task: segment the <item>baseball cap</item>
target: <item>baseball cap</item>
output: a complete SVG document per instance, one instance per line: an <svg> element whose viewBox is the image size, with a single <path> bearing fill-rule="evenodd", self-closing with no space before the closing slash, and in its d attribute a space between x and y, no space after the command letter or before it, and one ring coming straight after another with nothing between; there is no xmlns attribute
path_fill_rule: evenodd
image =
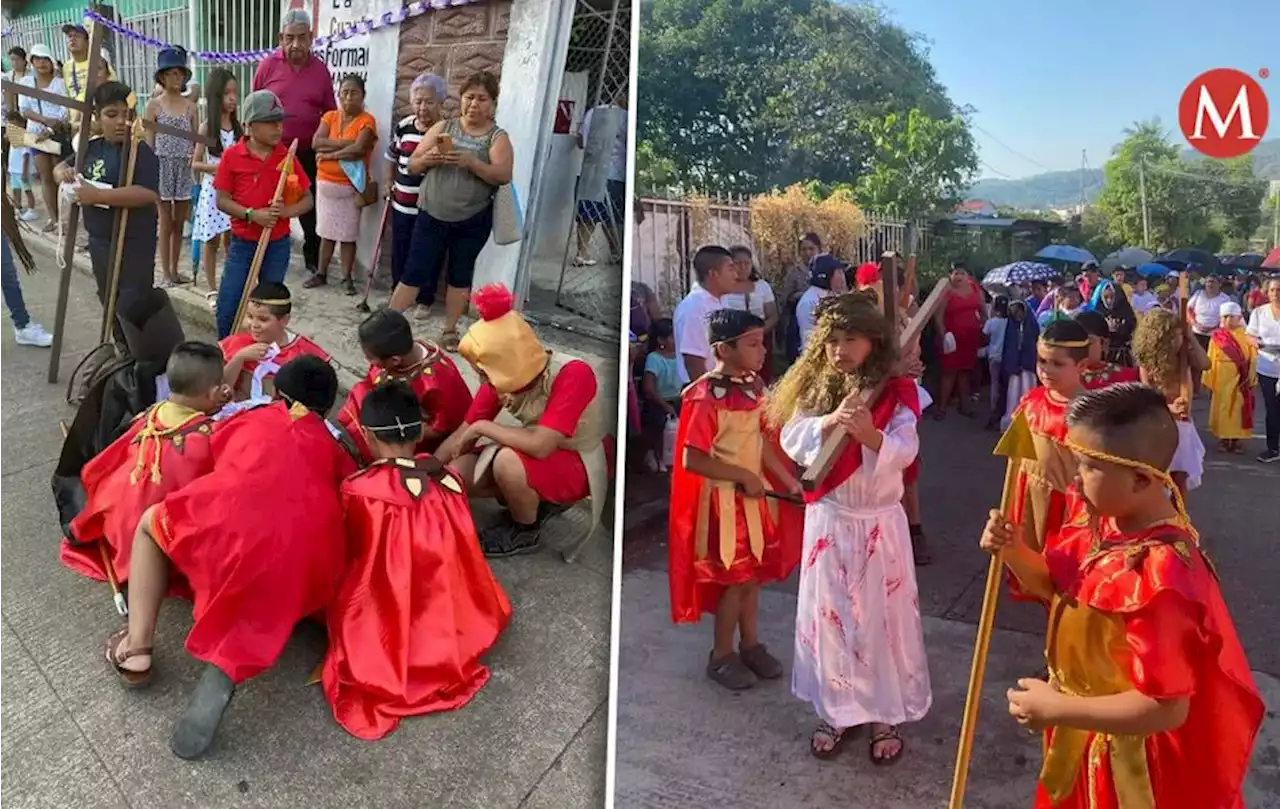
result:
<svg viewBox="0 0 1280 809"><path fill-rule="evenodd" d="M810 274L809 280L811 285L824 289L830 289L830 280L833 275L847 270L848 265L829 253L821 253L812 259L809 266Z"/></svg>
<svg viewBox="0 0 1280 809"><path fill-rule="evenodd" d="M52 52L48 46L42 43L37 43L28 50L28 59L43 58L53 60L54 58Z"/></svg>
<svg viewBox="0 0 1280 809"><path fill-rule="evenodd" d="M241 104L241 117L245 124L283 121L285 113L276 95L268 90L258 90L248 94Z"/></svg>
<svg viewBox="0 0 1280 809"><path fill-rule="evenodd" d="M88 30L83 24L75 23L69 23L61 26L61 31L64 35L76 32L88 36Z"/></svg>

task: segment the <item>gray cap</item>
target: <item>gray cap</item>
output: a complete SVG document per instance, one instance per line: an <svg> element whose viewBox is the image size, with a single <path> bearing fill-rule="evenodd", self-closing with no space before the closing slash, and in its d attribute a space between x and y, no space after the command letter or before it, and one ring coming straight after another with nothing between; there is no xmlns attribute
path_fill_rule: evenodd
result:
<svg viewBox="0 0 1280 809"><path fill-rule="evenodd" d="M247 95L241 104L241 117L246 125L254 123L283 121L285 114L284 110L275 94L267 90L258 90Z"/></svg>
<svg viewBox="0 0 1280 809"><path fill-rule="evenodd" d="M309 30L313 29L313 22L310 14L305 8L290 8L282 16L280 27L281 32L290 25L305 25Z"/></svg>

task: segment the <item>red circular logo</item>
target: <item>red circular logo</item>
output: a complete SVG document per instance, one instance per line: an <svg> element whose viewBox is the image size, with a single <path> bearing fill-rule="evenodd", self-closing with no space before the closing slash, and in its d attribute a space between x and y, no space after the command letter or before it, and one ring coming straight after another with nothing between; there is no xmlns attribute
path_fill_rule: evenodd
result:
<svg viewBox="0 0 1280 809"><path fill-rule="evenodd" d="M1239 157L1254 149L1265 135L1269 120L1269 104L1261 86L1251 75L1228 67L1208 71L1196 77L1183 91L1178 108L1180 129L1191 146L1206 156L1223 159Z"/></svg>

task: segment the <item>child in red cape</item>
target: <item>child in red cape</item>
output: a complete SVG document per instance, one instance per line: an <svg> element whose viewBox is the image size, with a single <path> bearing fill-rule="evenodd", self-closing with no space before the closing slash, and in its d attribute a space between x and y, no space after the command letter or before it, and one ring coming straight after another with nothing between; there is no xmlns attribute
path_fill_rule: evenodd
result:
<svg viewBox="0 0 1280 809"><path fill-rule="evenodd" d="M1075 459L1065 446L1066 430L1066 410L1071 400L1084 392L1081 375L1093 344L1086 329L1074 320L1063 319L1050 322L1040 334L1037 344L1037 373L1041 386L1026 392L1015 413L1015 421L1019 411L1024 415L1035 446L1036 460L1023 459L1018 478L1017 501L1020 509L1023 538L1028 547L1041 551L1053 544L1067 516L1067 491L1075 475ZM1019 595L1016 581L1011 581L1015 595Z"/></svg>
<svg viewBox="0 0 1280 809"><path fill-rule="evenodd" d="M1110 349L1110 328L1106 319L1101 313L1091 310L1086 310L1078 313L1073 319L1087 331L1089 341L1088 358L1082 367L1081 384L1085 390L1096 390L1114 384L1141 381L1137 367L1126 366L1104 360Z"/></svg>
<svg viewBox="0 0 1280 809"><path fill-rule="evenodd" d="M986 550L1000 553L1024 590L1046 602L1050 617L1045 645L1050 680L1024 679L1008 692L1009 712L1026 729L1045 732L1045 754L1034 805L1040 809L1144 806L1165 809L1243 809L1242 790L1252 747L1265 710L1213 570L1200 548L1168 469L1180 437L1162 393L1139 384L1125 383L1080 396L1069 405L1067 444L1078 460L1077 488L1085 506L1046 555L1028 547L1008 516L992 510L980 545Z"/></svg>
<svg viewBox="0 0 1280 809"><path fill-rule="evenodd" d="M438 346L426 340L415 340L408 319L400 312L386 308L372 314L360 324L358 333L361 345L370 365L367 375L352 388L339 414L339 424L350 436L365 463L371 462L375 457L362 429L361 412L363 400L376 386L392 380L402 381L409 385L419 400L423 423L418 448L419 452L432 452L462 424L473 401L472 393L455 365Z"/></svg>
<svg viewBox="0 0 1280 809"><path fill-rule="evenodd" d="M216 346L191 340L176 346L167 363L168 397L137 416L128 431L86 464L80 474L86 498L84 507L72 521L60 554L63 565L99 582L108 580L108 568L98 543L104 543L116 579L122 585L128 582L134 533L145 510L213 469L211 416L230 396L222 380L222 356ZM175 580L175 595L182 592L181 583Z"/></svg>
<svg viewBox="0 0 1280 809"><path fill-rule="evenodd" d="M847 433L844 449L805 497L804 542L796 615L792 694L812 706L820 721L809 739L809 753L819 760L837 755L855 727L870 725L868 755L874 765L889 765L899 760L906 748L898 726L922 719L933 703L908 520L903 504L904 472L918 452L919 391L914 380L902 375L894 332L874 296L861 292L822 301L815 330L801 357L778 386L770 402L770 422L781 425L782 449L801 466L813 467L831 436Z"/></svg>
<svg viewBox="0 0 1280 809"><path fill-rule="evenodd" d="M105 656L126 687L148 683L157 616L171 568L185 577L193 592L194 624L185 642L191 656L210 664L171 740L171 749L182 758L198 757L209 746L235 686L273 666L297 622L324 609L337 592L345 563L346 543L338 491L343 479L355 471L355 464L331 433L323 417L336 398L337 378L329 364L314 356L302 356L282 368L276 378L277 401L243 410L217 425L212 438L214 469L143 513L134 538L128 626L108 638Z"/></svg>
<svg viewBox="0 0 1280 809"><path fill-rule="evenodd" d="M225 359L224 382L233 388L236 400L272 398L275 373L288 362L307 354L329 362L330 356L310 339L287 329L292 311L291 293L283 283L261 282L251 291L244 318L246 329L230 335L218 342Z"/></svg>
<svg viewBox="0 0 1280 809"><path fill-rule="evenodd" d="M455 709L467 704L489 679L489 669L480 661L509 623L512 608L481 553L466 493L459 479L430 454L416 452L423 426L418 396L406 383L394 381L375 387L362 401L361 420L365 441L377 458L371 466L345 480L341 490L350 554L346 576L328 612L329 649L322 668L323 691L337 721L353 736L374 741L395 730L401 717Z"/></svg>
<svg viewBox="0 0 1280 809"><path fill-rule="evenodd" d="M757 375L766 357L763 319L743 310L720 309L711 314L707 331L717 367L684 390L676 435L669 515L669 581L673 622L697 623L705 611L715 614L714 641L705 672L713 681L731 690L744 690L760 679L780 679L785 669L758 639L759 586L763 583L785 579L799 562L800 511L764 496L769 488L797 494L800 488L791 468L763 432L764 384ZM740 639L735 653L735 633Z"/></svg>

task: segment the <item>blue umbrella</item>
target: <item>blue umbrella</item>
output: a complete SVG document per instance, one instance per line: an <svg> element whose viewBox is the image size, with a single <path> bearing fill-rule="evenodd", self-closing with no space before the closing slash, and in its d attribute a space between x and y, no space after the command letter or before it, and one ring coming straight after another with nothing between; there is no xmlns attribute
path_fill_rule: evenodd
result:
<svg viewBox="0 0 1280 809"><path fill-rule="evenodd" d="M1042 258L1062 261L1071 263L1082 264L1089 262L1096 262L1094 255L1087 250L1069 245L1048 245L1036 254L1036 258Z"/></svg>
<svg viewBox="0 0 1280 809"><path fill-rule="evenodd" d="M1040 262L1020 261L990 270L983 279L982 284L987 285L1027 284L1035 281L1042 281L1047 280L1057 275L1058 271L1051 266Z"/></svg>
<svg viewBox="0 0 1280 809"><path fill-rule="evenodd" d="M1161 264L1151 263L1146 263L1137 267L1136 270L1141 276L1148 278L1165 278L1170 271L1169 267Z"/></svg>

